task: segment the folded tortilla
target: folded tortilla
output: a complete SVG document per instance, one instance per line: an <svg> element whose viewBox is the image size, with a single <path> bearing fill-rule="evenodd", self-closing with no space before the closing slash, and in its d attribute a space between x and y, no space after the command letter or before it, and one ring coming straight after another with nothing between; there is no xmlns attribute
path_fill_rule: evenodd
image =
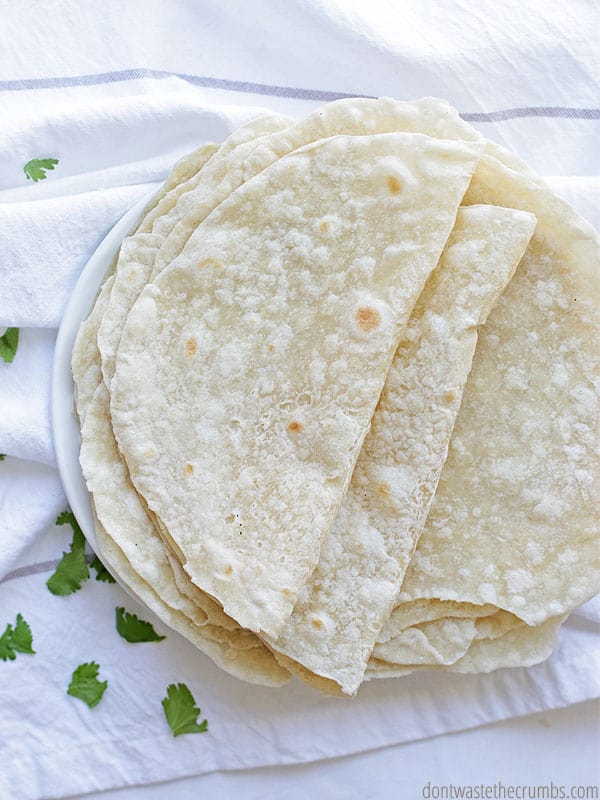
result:
<svg viewBox="0 0 600 800"><path fill-rule="evenodd" d="M338 683L349 695L357 690L380 630L389 616L430 507L447 451L477 342L477 326L484 323L495 301L509 282L537 224L534 215L492 206L461 208L444 253L418 301L395 357L348 490L333 528L325 542L318 565L280 636L265 639L277 654L286 655L285 666L293 670L292 659L314 673ZM469 630L474 624L468 620L455 624Z"/></svg>
<svg viewBox="0 0 600 800"><path fill-rule="evenodd" d="M225 611L247 629L277 636L315 565L345 491L397 345L411 311L450 234L458 206L482 151L481 144L437 140L418 134L389 133L370 136L341 136L318 142L284 157L239 188L199 225L179 257L144 289L129 315L121 339L111 391L112 426L134 484L185 557L185 568L194 582L221 603Z"/></svg>
<svg viewBox="0 0 600 800"><path fill-rule="evenodd" d="M400 602L441 601L494 604L533 625L569 612L598 592L600 497L598 373L600 356L600 240L594 229L540 182L514 171L485 155L469 189L466 202L502 202L537 214L536 232L508 289L499 300L482 332L446 463L426 526L402 587Z"/></svg>
<svg viewBox="0 0 600 800"><path fill-rule="evenodd" d="M111 359L121 334L117 321L123 303L129 303L128 292L136 296L147 281L160 238L152 229L167 214L174 225L177 217L174 206L183 193L197 184L201 172L217 150L229 151L238 144L282 127L283 118L275 116L255 120L237 131L219 148L215 145L205 145L177 163L166 182L147 207L132 234L125 240L113 265L113 272L104 284L89 318L81 327L73 353L73 371L76 384L79 388L77 408L82 427L81 464L92 494L97 542L101 556L114 570L120 581L161 619L187 638L226 671L245 680L266 685L281 685L290 677L259 640L226 615L216 601L193 586L177 561L170 559L143 502L130 483L126 467L117 449L108 413L108 395L102 383L101 354L105 376L110 379ZM112 318L101 342L107 348L103 353L97 337L106 314ZM254 648L254 653L239 655L239 651ZM91 412L88 425L83 425L89 408ZM217 629L236 632L234 636Z"/></svg>

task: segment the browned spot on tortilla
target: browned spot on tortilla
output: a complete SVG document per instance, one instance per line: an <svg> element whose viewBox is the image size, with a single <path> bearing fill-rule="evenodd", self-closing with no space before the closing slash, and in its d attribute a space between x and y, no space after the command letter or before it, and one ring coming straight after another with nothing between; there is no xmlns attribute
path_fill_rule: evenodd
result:
<svg viewBox="0 0 600 800"><path fill-rule="evenodd" d="M379 494L386 496L390 496L390 488L388 484L384 482L383 482L379 485L377 490Z"/></svg>
<svg viewBox="0 0 600 800"><path fill-rule="evenodd" d="M321 620L314 618L311 622L312 625L317 629L321 629L323 628L323 624Z"/></svg>
<svg viewBox="0 0 600 800"><path fill-rule="evenodd" d="M448 389L444 394L444 401L448 403L452 403L456 398L456 392L452 389Z"/></svg>
<svg viewBox="0 0 600 800"><path fill-rule="evenodd" d="M192 464L188 463L184 465L184 473L187 475L191 475L194 473L194 469Z"/></svg>
<svg viewBox="0 0 600 800"><path fill-rule="evenodd" d="M274 348L275 347L271 344L269 344L268 347L269 352L273 352Z"/></svg>
<svg viewBox="0 0 600 800"><path fill-rule="evenodd" d="M398 194L401 190L401 184L398 178L394 176L389 176L387 182L390 193L394 194Z"/></svg>
<svg viewBox="0 0 600 800"><path fill-rule="evenodd" d="M288 426L288 430L292 433L297 433L301 431L303 427L304 427L302 423L297 421L291 421Z"/></svg>
<svg viewBox="0 0 600 800"><path fill-rule="evenodd" d="M326 233L329 229L329 225L328 221L324 220L319 225L319 231L322 233Z"/></svg>
<svg viewBox="0 0 600 800"><path fill-rule="evenodd" d="M230 575L233 571L233 569L231 565L229 565L224 569L224 573L227 575Z"/></svg>
<svg viewBox="0 0 600 800"><path fill-rule="evenodd" d="M196 339L192 337L186 343L186 352L189 357L194 356L198 348Z"/></svg>
<svg viewBox="0 0 600 800"><path fill-rule="evenodd" d="M294 592L291 590L287 588L283 588L282 591L282 593L286 596L294 597Z"/></svg>
<svg viewBox="0 0 600 800"><path fill-rule="evenodd" d="M210 267L216 268L220 268L221 266L220 262L213 258L207 258L200 261L197 265L199 269L204 269Z"/></svg>
<svg viewBox="0 0 600 800"><path fill-rule="evenodd" d="M378 327L381 320L380 314L375 309L367 307L362 307L358 309L356 316L356 320L359 328L365 332L369 332Z"/></svg>

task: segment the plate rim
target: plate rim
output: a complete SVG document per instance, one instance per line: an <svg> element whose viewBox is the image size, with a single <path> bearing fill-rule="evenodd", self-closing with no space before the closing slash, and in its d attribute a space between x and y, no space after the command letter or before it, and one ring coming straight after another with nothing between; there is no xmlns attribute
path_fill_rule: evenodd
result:
<svg viewBox="0 0 600 800"><path fill-rule="evenodd" d="M91 494L82 472L79 460L81 433L74 405L74 385L71 367L71 360L74 343L81 324L88 317L111 264L123 241L132 230L155 192L146 194L122 215L104 237L85 264L65 305L56 339L52 365L50 409L50 427L58 471L68 504L94 553L98 553Z"/></svg>

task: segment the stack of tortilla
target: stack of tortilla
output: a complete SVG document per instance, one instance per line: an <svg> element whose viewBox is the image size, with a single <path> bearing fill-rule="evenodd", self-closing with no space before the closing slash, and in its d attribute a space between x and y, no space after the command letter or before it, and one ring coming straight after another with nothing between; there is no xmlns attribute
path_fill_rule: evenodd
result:
<svg viewBox="0 0 600 800"><path fill-rule="evenodd" d="M516 157L483 138L441 100L351 99L327 104L299 122L273 115L250 122L219 145L205 145L180 162L122 246L75 344L73 364L83 470L92 496L99 553L116 577L152 611L233 676L264 685L281 686L294 675L328 693L355 694L362 682L431 668L473 673L536 663L550 655L559 625L570 611L596 593L598 578L599 239L595 231Z"/></svg>

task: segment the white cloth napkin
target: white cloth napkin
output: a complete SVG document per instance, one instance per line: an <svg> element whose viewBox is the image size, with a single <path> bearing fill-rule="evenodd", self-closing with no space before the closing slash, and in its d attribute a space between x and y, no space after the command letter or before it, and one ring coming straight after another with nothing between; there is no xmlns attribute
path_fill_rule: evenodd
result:
<svg viewBox="0 0 600 800"><path fill-rule="evenodd" d="M0 796L52 797L209 771L325 758L434 735L536 710L553 708L598 696L597 600L575 613L563 629L557 651L548 662L528 670L503 671L479 677L426 674L368 684L355 701L326 700L297 683L284 692L251 688L225 675L174 633L160 644L128 645L114 631L114 606L122 604L146 617L117 587L91 580L76 594L64 599L50 594L44 584L69 540L68 532L52 525L65 500L56 470L49 421L50 374L54 342L64 306L84 264L116 219L162 180L177 158L207 140L220 141L238 125L267 109L299 117L322 102L343 94L446 97L486 135L510 147L539 171L597 227L600 219L598 72L593 4L568 12L560 2L485 2L305 0L274 4L265 0L164 4L156 0L106 1L98 6L58 0L46 5L4 7L0 40L0 336L6 326L21 328L19 346L13 364L0 362L0 490L0 631L20 613L32 624L36 654L0 664ZM209 720L209 734L172 739L159 703L171 681L186 681ZM92 711L65 693L73 667L93 658L110 684L102 703ZM31 158L57 158L59 163L38 183L27 180L22 168Z"/></svg>

